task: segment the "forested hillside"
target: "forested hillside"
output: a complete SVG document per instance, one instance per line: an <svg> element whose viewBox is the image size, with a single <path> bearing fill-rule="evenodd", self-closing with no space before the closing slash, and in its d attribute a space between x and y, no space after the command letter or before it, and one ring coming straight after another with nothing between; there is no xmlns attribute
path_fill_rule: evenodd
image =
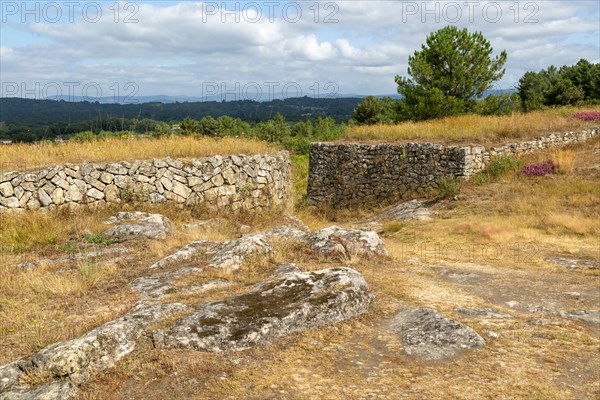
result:
<svg viewBox="0 0 600 400"><path fill-rule="evenodd" d="M26 132L37 139L42 137L51 138L60 135L68 135L86 130L107 129L130 130L130 120L140 121L146 119L168 122L177 122L189 117L199 120L206 116L218 117L224 115L250 122L266 121L278 113L284 116L286 120L291 122L315 118L319 116L328 116L339 122L349 120L353 111L362 99L354 98L319 99L304 97L266 102L259 102L247 100L224 102L189 102L168 104L158 103L128 104L105 104L85 102L74 102L12 98L0 98L0 128L3 137L11 137Z"/></svg>

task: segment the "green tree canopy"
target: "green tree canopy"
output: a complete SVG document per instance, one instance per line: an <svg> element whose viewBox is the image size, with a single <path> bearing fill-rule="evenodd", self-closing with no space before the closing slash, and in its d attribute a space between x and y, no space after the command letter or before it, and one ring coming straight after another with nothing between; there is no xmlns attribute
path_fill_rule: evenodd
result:
<svg viewBox="0 0 600 400"><path fill-rule="evenodd" d="M529 111L539 109L545 106L574 105L582 102L597 103L600 99L600 64L593 64L582 58L577 64L570 66L563 66L558 70L554 65L537 72L526 72L519 81L518 90L525 110Z"/></svg>
<svg viewBox="0 0 600 400"><path fill-rule="evenodd" d="M425 119L465 112L473 103L474 99L483 95L484 91L490 89L493 82L501 78L505 72L503 67L508 56L504 51L492 58L493 49L489 41L479 32L469 33L466 28L461 30L454 26L447 26L427 36L426 43L409 58L408 79L400 76L395 77L399 92L406 100L402 112L413 119ZM426 115L420 114L423 109L429 109ZM433 100L435 110L430 109Z"/></svg>
<svg viewBox="0 0 600 400"><path fill-rule="evenodd" d="M395 103L389 96L382 99L379 99L373 96L367 96L357 107L353 112L352 121L360 125L367 124L367 125L378 124L389 124L395 122L396 116Z"/></svg>

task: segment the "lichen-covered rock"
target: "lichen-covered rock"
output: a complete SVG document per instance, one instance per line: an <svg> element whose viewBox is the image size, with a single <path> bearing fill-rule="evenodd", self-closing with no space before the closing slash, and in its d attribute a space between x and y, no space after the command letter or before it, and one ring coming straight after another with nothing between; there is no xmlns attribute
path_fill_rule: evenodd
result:
<svg viewBox="0 0 600 400"><path fill-rule="evenodd" d="M200 263L204 263L211 268L227 270L232 271L240 269L246 261L253 257L263 256L267 256L273 253L273 248L265 239L262 235L245 235L238 239L221 243L208 241L196 241L189 244L178 250L174 253L162 259L150 266L151 269L163 267L167 265L189 261L194 261Z"/></svg>
<svg viewBox="0 0 600 400"><path fill-rule="evenodd" d="M288 273L301 272L300 268L295 264L291 263L285 263L287 264L282 264L277 267L275 271L275 275L278 276L288 274Z"/></svg>
<svg viewBox="0 0 600 400"><path fill-rule="evenodd" d="M24 398L39 398L32 395L38 391L39 387L27 387L20 383L22 377L27 374L45 377L48 383L67 380L75 385L79 385L89 379L93 374L114 366L116 362L129 353L135 348L137 340L149 324L162 320L186 309L185 305L176 303L149 307L138 309L120 318L103 325L78 338L54 344L42 350L30 357L0 367L0 393L23 393Z"/></svg>
<svg viewBox="0 0 600 400"><path fill-rule="evenodd" d="M430 207L436 202L429 200L412 200L400 203L388 210L364 221L363 223L366 224L374 223L384 221L394 221L417 220L427 220L431 219L431 212Z"/></svg>
<svg viewBox="0 0 600 400"><path fill-rule="evenodd" d="M75 396L76 392L76 386L68 380L63 381L55 381L33 387L26 385L18 385L11 387L11 391L1 392L0 390L0 400L29 400L33 399L38 400L66 400Z"/></svg>
<svg viewBox="0 0 600 400"><path fill-rule="evenodd" d="M560 257L549 257L544 259L545 261L564 266L567 268L572 270L577 269L600 269L600 260L596 259L579 259Z"/></svg>
<svg viewBox="0 0 600 400"><path fill-rule="evenodd" d="M308 249L316 253L321 256L329 258L348 258L357 257L387 256L388 254L383 243L377 234L373 231L357 230L350 230L336 226L332 226L306 235L305 239Z"/></svg>
<svg viewBox="0 0 600 400"><path fill-rule="evenodd" d="M159 300L167 294L172 291L175 280L187 275L200 273L203 270L199 268L193 268L185 267L174 271L169 271L141 277L134 280L130 285L133 290L140 292L140 301L137 306L142 306L147 302L151 300Z"/></svg>
<svg viewBox="0 0 600 400"><path fill-rule="evenodd" d="M456 356L465 350L485 346L485 341L479 334L469 327L454 320L439 314L434 309L424 308L407 308L398 313L393 323L393 328L400 337L404 345L404 349L408 354L427 361L448 359Z"/></svg>
<svg viewBox="0 0 600 400"><path fill-rule="evenodd" d="M198 229L205 231L209 231L213 229L216 229L227 224L227 220L223 218L215 217L217 218L210 218L210 219L191 224L187 224L183 225L185 229L193 230Z"/></svg>
<svg viewBox="0 0 600 400"><path fill-rule="evenodd" d="M495 309L489 308L464 308L458 307L453 309L454 311L468 317L490 319L509 319L513 317L508 314L502 313Z"/></svg>
<svg viewBox="0 0 600 400"><path fill-rule="evenodd" d="M595 324L600 324L600 310L580 310L576 311L558 311L554 313L557 316L564 318Z"/></svg>
<svg viewBox="0 0 600 400"><path fill-rule="evenodd" d="M112 245L110 246L102 247L82 248L79 252L58 257L44 258L39 257L33 260L25 261L17 264L17 267L22 270L34 269L42 265L47 265L66 264L84 260L92 260L99 265L113 264L124 259L126 255L130 253L130 248L120 245Z"/></svg>
<svg viewBox="0 0 600 400"><path fill-rule="evenodd" d="M295 241L301 241L305 239L307 235L305 231L299 229L295 226L291 225L283 225L285 226L280 226L267 231L261 232L264 237L269 240L282 240L286 241L290 240Z"/></svg>
<svg viewBox="0 0 600 400"><path fill-rule="evenodd" d="M210 260L208 266L211 268L221 269L230 271L239 270L246 261L254 257L264 257L268 256L274 252L273 248L265 239L262 235L245 235L238 239L223 243Z"/></svg>
<svg viewBox="0 0 600 400"><path fill-rule="evenodd" d="M169 255L161 259L150 266L150 269L162 268L166 266L184 262L190 262L206 254L214 254L215 250L220 246L220 243L209 241L193 241Z"/></svg>
<svg viewBox="0 0 600 400"><path fill-rule="evenodd" d="M159 214L152 214L141 212L120 212L115 216L108 218L104 223L116 225L103 232L106 235L116 237L121 239L134 238L164 239L173 228L173 224L165 217Z"/></svg>
<svg viewBox="0 0 600 400"><path fill-rule="evenodd" d="M280 275L276 279L259 284L248 293L209 303L200 305L195 312L183 318L168 328L153 332L155 344L169 348L191 348L204 351L219 352L231 349L242 349L271 341L275 338L345 320L366 312L373 301L366 282L360 273L348 268L334 268L311 272L292 272Z"/></svg>

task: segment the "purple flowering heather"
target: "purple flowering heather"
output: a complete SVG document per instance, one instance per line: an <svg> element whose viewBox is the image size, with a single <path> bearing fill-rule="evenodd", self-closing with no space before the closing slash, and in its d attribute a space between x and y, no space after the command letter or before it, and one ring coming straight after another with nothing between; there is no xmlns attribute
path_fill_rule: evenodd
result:
<svg viewBox="0 0 600 400"><path fill-rule="evenodd" d="M574 118L579 119L585 121L596 121L600 120L600 112L594 111L588 111L584 112L579 112L573 115Z"/></svg>
<svg viewBox="0 0 600 400"><path fill-rule="evenodd" d="M552 160L548 160L543 162L530 164L523 167L520 174L527 175L538 176L542 176L548 174L553 174L557 172L559 165Z"/></svg>

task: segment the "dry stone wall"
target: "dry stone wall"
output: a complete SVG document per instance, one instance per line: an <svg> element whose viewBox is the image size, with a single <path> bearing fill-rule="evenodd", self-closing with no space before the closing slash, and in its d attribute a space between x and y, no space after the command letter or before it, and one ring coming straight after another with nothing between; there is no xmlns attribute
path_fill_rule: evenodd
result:
<svg viewBox="0 0 600 400"><path fill-rule="evenodd" d="M244 210L257 212L272 207L286 207L291 194L291 164L288 152L281 152L274 155L252 155L214 156L209 158L186 161L171 158L129 162L66 164L25 172L13 171L0 173L0 211L51 209L58 207L76 208L85 205L91 206L132 201L156 203L169 202L191 206L201 205L209 211L217 210L234 211Z"/></svg>
<svg viewBox="0 0 600 400"><path fill-rule="evenodd" d="M569 132L561 134L554 134L523 142L513 143L487 150L481 146L444 146L439 144L425 143L381 144L311 143L307 197L308 206L327 206L335 208L385 206L406 198L424 194L428 189L437 187L439 177L453 175L462 179L467 179L483 169L492 157L503 155L518 155L585 140L598 135L599 128L578 132Z"/></svg>

